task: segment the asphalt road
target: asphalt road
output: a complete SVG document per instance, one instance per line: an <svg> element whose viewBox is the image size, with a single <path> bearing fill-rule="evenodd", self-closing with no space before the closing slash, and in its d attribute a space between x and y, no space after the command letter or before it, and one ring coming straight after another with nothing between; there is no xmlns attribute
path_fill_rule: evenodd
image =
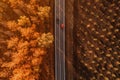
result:
<svg viewBox="0 0 120 80"><path fill-rule="evenodd" d="M65 26L61 26L61 24L65 25L65 0L55 0L55 80L65 80Z"/></svg>

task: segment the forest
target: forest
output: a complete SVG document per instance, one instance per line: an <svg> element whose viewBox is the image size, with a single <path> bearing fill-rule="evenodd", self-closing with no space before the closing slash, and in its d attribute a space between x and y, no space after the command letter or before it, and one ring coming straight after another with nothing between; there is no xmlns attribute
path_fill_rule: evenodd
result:
<svg viewBox="0 0 120 80"><path fill-rule="evenodd" d="M54 79L54 66L53 55L54 57L53 50L53 43L54 39L53 32L53 1L51 0L43 0L45 1L39 0L1 0L0 3L0 80L49 80L49 78Z"/></svg>

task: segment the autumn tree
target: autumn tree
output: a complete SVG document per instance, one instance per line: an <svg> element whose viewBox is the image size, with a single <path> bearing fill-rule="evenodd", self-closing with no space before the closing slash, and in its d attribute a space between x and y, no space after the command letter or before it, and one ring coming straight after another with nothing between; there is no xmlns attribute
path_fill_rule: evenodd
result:
<svg viewBox="0 0 120 80"><path fill-rule="evenodd" d="M49 24L49 19L50 7L48 6L40 6L38 1L36 0L3 0L3 2L4 2L10 6L13 10L20 13L19 15L20 15L18 19L14 20L6 21L7 27L14 35L11 36L7 41L7 48L8 50L3 54L9 57L9 61L3 61L1 58L0 60L2 71L1 73L0 71L0 77L6 77L10 80L39 80L39 73L41 70L39 66L40 66L42 59L42 58L46 53L46 49L50 47L50 46L53 42L53 37L52 33L48 32L50 31L46 29Z"/></svg>

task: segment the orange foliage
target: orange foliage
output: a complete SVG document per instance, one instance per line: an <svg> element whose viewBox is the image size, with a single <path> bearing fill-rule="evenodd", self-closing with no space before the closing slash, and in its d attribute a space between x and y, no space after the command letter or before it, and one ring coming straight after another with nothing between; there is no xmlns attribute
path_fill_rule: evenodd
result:
<svg viewBox="0 0 120 80"><path fill-rule="evenodd" d="M41 28L40 26L45 26L44 21L45 20L47 20L43 18L48 18L49 16L50 7L46 6L47 7L43 7L37 4L36 1L37 0L29 0L28 3L25 3L24 2L24 0L8 0L8 2L5 0L4 0L5 2L10 4L12 8L14 8L18 7L18 9L21 4L23 8L24 7L27 6L27 8L25 8L27 16L26 15L20 16L20 18L16 21L8 21L7 23L7 27L15 34L7 40L7 49L10 51L8 51L4 54L9 54L10 61L7 62L7 61L3 63L4 62L0 59L1 68L3 68L3 72L0 72L0 77L8 77L9 80L39 80L39 77L40 67L39 67L42 62L42 55L43 57L46 53L46 48L48 48L53 41L53 36L50 32L46 33L39 32L39 31ZM31 12L31 9L33 9L33 12ZM36 10L35 8L37 7L38 9ZM8 72L5 71L8 70ZM24 4L23 6L23 2ZM21 7L20 8L21 10ZM39 25L38 24L39 22ZM3 74L5 75L2 75Z"/></svg>

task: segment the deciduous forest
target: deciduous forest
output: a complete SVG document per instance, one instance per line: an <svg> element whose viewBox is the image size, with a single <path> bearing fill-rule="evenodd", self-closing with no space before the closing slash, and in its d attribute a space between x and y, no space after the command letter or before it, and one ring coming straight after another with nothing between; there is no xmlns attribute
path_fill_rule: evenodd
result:
<svg viewBox="0 0 120 80"><path fill-rule="evenodd" d="M49 79L54 80L54 63L53 59L54 54L53 49L53 43L54 39L53 34L53 1L51 0L6 0L1 0L0 3L0 80L51 80Z"/></svg>

